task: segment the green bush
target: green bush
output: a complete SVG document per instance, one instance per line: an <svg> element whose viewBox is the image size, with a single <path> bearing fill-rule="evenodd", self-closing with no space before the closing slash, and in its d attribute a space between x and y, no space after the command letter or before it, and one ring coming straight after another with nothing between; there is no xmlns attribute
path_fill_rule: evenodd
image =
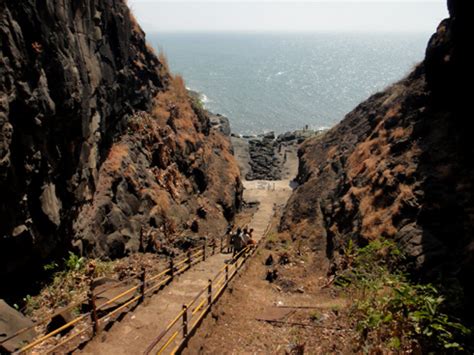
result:
<svg viewBox="0 0 474 355"><path fill-rule="evenodd" d="M58 268L58 264L55 262L50 262L52 263L45 264L43 267L44 271L52 271Z"/></svg>
<svg viewBox="0 0 474 355"><path fill-rule="evenodd" d="M80 257L72 252L69 252L69 257L65 261L66 266L68 270L73 271L77 271L81 269L85 264L85 259L82 257Z"/></svg>
<svg viewBox="0 0 474 355"><path fill-rule="evenodd" d="M417 348L434 351L445 351L449 349L459 351L465 350L463 345L471 331L444 312L445 299L432 284L423 285L410 282L406 275L396 266L405 258L393 241L379 239L370 243L365 247L356 250L352 247L345 248L345 256L350 266L336 277L336 284L347 289L355 298L352 314L359 332L361 341L368 345L378 346L383 345L394 350L412 350Z"/></svg>

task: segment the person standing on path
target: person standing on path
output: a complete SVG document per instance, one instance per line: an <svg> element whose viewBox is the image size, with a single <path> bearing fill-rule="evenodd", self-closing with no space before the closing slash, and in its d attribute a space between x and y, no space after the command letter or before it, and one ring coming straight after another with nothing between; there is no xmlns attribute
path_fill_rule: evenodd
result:
<svg viewBox="0 0 474 355"><path fill-rule="evenodd" d="M233 258L236 255L243 249L244 245L243 237L243 233L240 227L239 227L236 232L233 236Z"/></svg>

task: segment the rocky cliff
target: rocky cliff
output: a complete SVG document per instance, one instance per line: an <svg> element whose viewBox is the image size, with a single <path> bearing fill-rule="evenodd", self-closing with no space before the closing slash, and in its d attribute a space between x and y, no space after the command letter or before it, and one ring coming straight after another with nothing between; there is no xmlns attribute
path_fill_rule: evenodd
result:
<svg viewBox="0 0 474 355"><path fill-rule="evenodd" d="M29 275L34 266L73 247L76 251L89 256L118 257L145 247L143 237L153 236L154 249L168 242L178 242L179 235L187 231L191 236L219 232L240 205L241 187L238 169L232 156L228 139L211 128L207 115L189 99L181 79L170 75L162 58L158 59L146 45L145 37L123 0L83 0L75 1L55 0L33 1L0 0L0 278ZM1 287L12 288L4 282Z"/></svg>
<svg viewBox="0 0 474 355"><path fill-rule="evenodd" d="M454 277L461 281L468 300L473 298L472 278L474 274L474 161L472 157L474 152L468 115L473 56L469 48L471 28L469 21L474 15L471 2L459 1L448 1L450 17L442 22L428 44L425 60L404 79L363 102L345 117L343 121L321 137L307 140L299 151L300 165L297 179L300 184L290 199L279 227L300 238L309 238L316 248L324 249L330 262L330 273L341 267L340 261L344 246L351 239L362 245L375 238L383 237L395 240L407 252L414 275L423 275L431 280L441 277Z"/></svg>

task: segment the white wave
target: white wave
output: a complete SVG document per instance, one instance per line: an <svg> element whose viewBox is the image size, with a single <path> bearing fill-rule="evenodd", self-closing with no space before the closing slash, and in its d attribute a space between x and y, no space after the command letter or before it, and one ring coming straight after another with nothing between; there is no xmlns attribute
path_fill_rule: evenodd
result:
<svg viewBox="0 0 474 355"><path fill-rule="evenodd" d="M200 99L203 104L205 104L211 102L211 101L205 94L201 93L200 94Z"/></svg>

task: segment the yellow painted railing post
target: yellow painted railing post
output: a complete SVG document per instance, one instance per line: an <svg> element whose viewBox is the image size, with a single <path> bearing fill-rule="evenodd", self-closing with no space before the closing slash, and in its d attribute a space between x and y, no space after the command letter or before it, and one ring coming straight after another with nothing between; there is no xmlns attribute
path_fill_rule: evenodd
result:
<svg viewBox="0 0 474 355"><path fill-rule="evenodd" d="M188 268L191 268L192 259L191 250L188 250L187 255L187 260Z"/></svg>
<svg viewBox="0 0 474 355"><path fill-rule="evenodd" d="M188 335L188 314L187 309L188 311L187 305L184 304L183 307L183 339L186 339Z"/></svg>
<svg viewBox="0 0 474 355"><path fill-rule="evenodd" d="M174 258L170 257L169 264L169 270L170 270L169 272L171 280L174 278L174 264L173 259Z"/></svg>
<svg viewBox="0 0 474 355"><path fill-rule="evenodd" d="M144 301L145 297L146 279L146 273L145 266L142 266L140 277L140 282L141 280L140 287L140 293L141 295L139 303L140 301L140 303Z"/></svg>

